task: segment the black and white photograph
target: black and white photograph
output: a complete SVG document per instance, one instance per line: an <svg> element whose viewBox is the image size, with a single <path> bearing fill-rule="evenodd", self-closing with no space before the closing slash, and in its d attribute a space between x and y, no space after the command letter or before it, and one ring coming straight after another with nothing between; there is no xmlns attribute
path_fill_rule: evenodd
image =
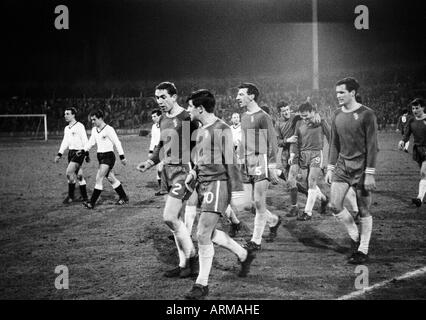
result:
<svg viewBox="0 0 426 320"><path fill-rule="evenodd" d="M162 301L161 307L150 310L159 318L267 315L266 301L321 300L426 300L426 6L419 0L92 0L4 0L0 4L1 64L0 74L0 300L139 300ZM200 308L193 300L208 300Z"/></svg>

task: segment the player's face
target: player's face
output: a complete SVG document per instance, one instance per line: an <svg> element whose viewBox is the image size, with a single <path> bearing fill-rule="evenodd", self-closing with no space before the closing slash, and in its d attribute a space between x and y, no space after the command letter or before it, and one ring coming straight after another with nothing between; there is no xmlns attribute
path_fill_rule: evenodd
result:
<svg viewBox="0 0 426 320"><path fill-rule="evenodd" d="M341 85L336 86L336 94L338 101L339 105L347 105L354 99L355 95L355 91L353 91L349 92L347 89L345 84Z"/></svg>
<svg viewBox="0 0 426 320"><path fill-rule="evenodd" d="M314 111L308 112L310 111L303 111L305 112L301 112L300 115L302 119L305 123L309 123L313 121L314 115Z"/></svg>
<svg viewBox="0 0 426 320"><path fill-rule="evenodd" d="M93 126L100 127L101 125L101 119L96 117L97 116L91 116L91 122Z"/></svg>
<svg viewBox="0 0 426 320"><path fill-rule="evenodd" d="M158 104L163 112L168 112L172 109L177 98L177 95L170 95L167 90L164 89L158 90L159 89L155 90L155 96Z"/></svg>
<svg viewBox="0 0 426 320"><path fill-rule="evenodd" d="M284 106L286 107L281 107L280 109L280 113L283 118L288 119L290 118L291 110L290 111L290 106Z"/></svg>
<svg viewBox="0 0 426 320"><path fill-rule="evenodd" d="M414 116L419 118L423 116L424 112L424 107L422 107L419 105L413 105L412 107L412 111L414 115Z"/></svg>
<svg viewBox="0 0 426 320"><path fill-rule="evenodd" d="M187 110L190 115L192 121L193 120L198 120L200 115L198 108L194 106L192 100L189 100L188 104L188 108Z"/></svg>
<svg viewBox="0 0 426 320"><path fill-rule="evenodd" d="M152 115L152 119L155 125L156 124L159 122L160 117L155 113L153 114Z"/></svg>
<svg viewBox="0 0 426 320"><path fill-rule="evenodd" d="M236 99L240 107L245 107L254 99L254 95L248 95L247 91L249 90L246 88L241 88L243 89L239 89Z"/></svg>
<svg viewBox="0 0 426 320"><path fill-rule="evenodd" d="M64 115L64 116L66 122L71 122L75 117L76 116L72 114L70 110L65 110Z"/></svg>
<svg viewBox="0 0 426 320"><path fill-rule="evenodd" d="M231 120L232 124L237 125L240 123L240 118L239 114L233 114Z"/></svg>

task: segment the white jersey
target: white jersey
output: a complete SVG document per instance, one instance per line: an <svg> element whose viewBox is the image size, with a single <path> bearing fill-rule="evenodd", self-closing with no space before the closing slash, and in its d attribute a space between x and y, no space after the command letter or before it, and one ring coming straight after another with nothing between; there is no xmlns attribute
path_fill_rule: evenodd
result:
<svg viewBox="0 0 426 320"><path fill-rule="evenodd" d="M236 126L235 128L234 125L229 126L231 127L231 128L233 139L233 143L235 147L239 146L241 141L241 124L238 124L237 128Z"/></svg>
<svg viewBox="0 0 426 320"><path fill-rule="evenodd" d="M83 124L77 121L72 125L67 125L64 129L64 136L62 142L60 146L59 153L62 155L67 148L70 150L80 150L84 148L88 141L87 134L85 128Z"/></svg>
<svg viewBox="0 0 426 320"><path fill-rule="evenodd" d="M155 147L155 146L159 144L161 135L160 132L160 128L159 124L154 124L152 125L151 134L151 140L150 144L149 151L153 151Z"/></svg>
<svg viewBox="0 0 426 320"><path fill-rule="evenodd" d="M110 125L106 125L101 129L99 131L97 127L93 127L90 138L84 148L87 152L91 148L97 143L97 153L114 152L114 144L120 156L125 154L124 153L122 146L114 129Z"/></svg>

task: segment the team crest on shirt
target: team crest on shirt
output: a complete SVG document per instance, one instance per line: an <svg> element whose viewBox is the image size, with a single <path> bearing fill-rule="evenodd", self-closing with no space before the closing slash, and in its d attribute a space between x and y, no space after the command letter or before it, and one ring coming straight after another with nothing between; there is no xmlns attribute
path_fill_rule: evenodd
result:
<svg viewBox="0 0 426 320"><path fill-rule="evenodd" d="M174 127L177 127L178 125L177 119L176 118L174 119L173 120Z"/></svg>
<svg viewBox="0 0 426 320"><path fill-rule="evenodd" d="M354 113L353 115L355 120L358 120L359 117L357 113Z"/></svg>

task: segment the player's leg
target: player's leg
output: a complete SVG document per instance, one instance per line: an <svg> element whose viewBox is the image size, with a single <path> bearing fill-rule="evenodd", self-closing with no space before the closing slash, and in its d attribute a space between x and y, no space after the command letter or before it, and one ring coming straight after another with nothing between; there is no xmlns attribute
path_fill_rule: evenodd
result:
<svg viewBox="0 0 426 320"><path fill-rule="evenodd" d="M83 202L87 201L88 199L86 185L86 181L84 178L82 167L80 166L77 172L77 179L79 184L80 192L82 199Z"/></svg>
<svg viewBox="0 0 426 320"><path fill-rule="evenodd" d="M192 234L193 224L196 217L197 211L196 213L198 198L198 194L195 190L186 202L185 207L184 217L184 221L186 228L187 228L190 235Z"/></svg>
<svg viewBox="0 0 426 320"><path fill-rule="evenodd" d="M311 219L312 215L312 211L316 201L318 193L317 182L317 180L321 172L321 168L319 167L315 167L311 166L309 170L308 177L308 195L305 207L304 214L299 217L298 218L299 221L306 221Z"/></svg>
<svg viewBox="0 0 426 320"><path fill-rule="evenodd" d="M110 170L110 169L109 165L105 164L100 164L97 172L95 185L90 201L85 203L85 206L89 209L93 209L103 189L103 180L106 176Z"/></svg>
<svg viewBox="0 0 426 320"><path fill-rule="evenodd" d="M121 182L117 179L114 173L111 168L106 177L109 182L113 188L119 196L119 198L116 203L116 204L121 205L128 203L129 200L128 197L125 192Z"/></svg>
<svg viewBox="0 0 426 320"><path fill-rule="evenodd" d="M344 206L349 210L353 217L357 217L359 213L359 211L357 201L357 197L355 189L352 187L350 188L349 188L345 198L344 201Z"/></svg>
<svg viewBox="0 0 426 320"><path fill-rule="evenodd" d="M370 238L371 238L373 219L370 210L372 199L371 192L364 190L366 189L361 188L356 191L357 193L358 205L360 217L360 237L359 246L349 259L348 262L354 264L360 264L364 263L368 261L368 254Z"/></svg>
<svg viewBox="0 0 426 320"><path fill-rule="evenodd" d="M424 199L424 198L426 191L426 161L424 161L421 163L420 174L420 179L418 193L417 198L415 198L413 199L413 203L418 207L420 207Z"/></svg>
<svg viewBox="0 0 426 320"><path fill-rule="evenodd" d="M68 184L68 195L63 202L64 204L68 204L72 202L74 199L75 186L77 178L76 176L76 172L79 168L79 164L75 162L71 161L70 161L67 166L66 173Z"/></svg>
<svg viewBox="0 0 426 320"><path fill-rule="evenodd" d="M294 217L298 216L299 212L298 203L298 196L297 179L297 175L299 171L299 166L296 164L290 166L288 178L288 185L290 196L291 203L291 207L290 212L285 216L290 217Z"/></svg>

